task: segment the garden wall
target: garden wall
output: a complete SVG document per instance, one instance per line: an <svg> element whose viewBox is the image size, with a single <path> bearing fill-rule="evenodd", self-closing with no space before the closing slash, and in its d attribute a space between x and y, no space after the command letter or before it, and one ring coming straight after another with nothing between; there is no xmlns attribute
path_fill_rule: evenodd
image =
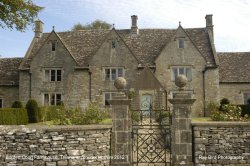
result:
<svg viewBox="0 0 250 166"><path fill-rule="evenodd" d="M193 154L194 154L193 158L197 166L220 166L229 165L246 166L250 166L250 123L238 122L207 122L205 123L192 123L193 129Z"/></svg>
<svg viewBox="0 0 250 166"><path fill-rule="evenodd" d="M46 166L78 165L105 166L110 165L110 145L111 125L89 125L84 126L57 126L53 127L47 126L0 126L0 166L10 165L27 166L35 165Z"/></svg>

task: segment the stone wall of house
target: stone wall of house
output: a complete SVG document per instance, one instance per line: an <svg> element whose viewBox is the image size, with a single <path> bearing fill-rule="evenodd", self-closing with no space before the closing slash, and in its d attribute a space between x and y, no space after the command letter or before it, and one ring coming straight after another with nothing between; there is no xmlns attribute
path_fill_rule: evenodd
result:
<svg viewBox="0 0 250 166"><path fill-rule="evenodd" d="M205 113L202 115L207 116L211 115L210 114L210 111L206 109L208 103L213 102L218 103L219 101L220 92L219 85L219 76L218 78L219 73L218 68L208 68L204 74L206 75L204 75L205 91L205 110L204 108Z"/></svg>
<svg viewBox="0 0 250 166"><path fill-rule="evenodd" d="M19 100L24 104L26 104L30 97L30 79L29 70L20 70L19 73Z"/></svg>
<svg viewBox="0 0 250 166"><path fill-rule="evenodd" d="M18 86L0 86L0 96L3 100L3 107L10 107L12 106L13 102L19 100L19 97Z"/></svg>
<svg viewBox="0 0 250 166"><path fill-rule="evenodd" d="M250 166L250 123L238 122L210 122L208 123L193 123L193 142L194 160L197 166L222 166L226 165L235 166Z"/></svg>
<svg viewBox="0 0 250 166"><path fill-rule="evenodd" d="M89 126L59 126L55 127L41 126L0 126L0 165L14 165L23 166L44 165L48 166L79 165L104 166L110 165L110 144L111 126L107 125L93 125Z"/></svg>
<svg viewBox="0 0 250 166"><path fill-rule="evenodd" d="M192 73L192 80L187 83L186 89L190 91L194 98L199 100L196 101L192 107L192 116L203 116L204 105L203 96L204 92L203 91L203 75L202 71L204 70L206 63L205 59L193 44L192 42L186 34L181 28L178 28L176 38L173 39L167 44L158 57L155 62L156 64L156 70L155 74L157 78L165 88L168 93L168 99L172 98L172 93L176 93L177 89L174 82L171 78L172 67L180 66L187 67L191 67ZM178 37L184 38L185 46L184 48L178 48ZM167 105L170 106L170 104Z"/></svg>
<svg viewBox="0 0 250 166"><path fill-rule="evenodd" d="M124 77L127 81L127 87L128 89L132 87L137 75L138 71L137 69L138 63L134 56L131 52L127 47L121 38L117 35L115 31L111 31L104 42L93 57L91 59L89 63L90 67L90 71L92 72L91 77L92 86L91 87L91 95L93 100L96 100L98 97L104 104L104 93L107 92L113 92L117 91L115 87L114 86L114 81L109 80L105 80L105 74L104 70L105 68L120 67L124 68ZM115 42L116 44L115 48L112 48L112 46L111 42Z"/></svg>
<svg viewBox="0 0 250 166"><path fill-rule="evenodd" d="M250 88L249 84L244 83L238 84L240 83L220 83L220 100L224 98L226 98L230 100L230 103L235 104L243 104L244 102L243 93L246 92L250 92Z"/></svg>
<svg viewBox="0 0 250 166"><path fill-rule="evenodd" d="M60 40L53 31L49 36L47 41L36 54L36 55L32 60L30 67L30 70L20 72L20 100L26 103L29 98L30 81L31 83L31 98L36 100L40 106L44 104L44 94L58 93L62 95L62 100L66 106L75 107L85 107L89 100L89 74L87 70L81 69L76 69L76 63L72 56L68 51ZM62 80L50 82L45 80L45 69L62 69ZM55 51L51 51L51 41L56 41L56 47ZM31 81L30 80L29 72L31 75Z"/></svg>

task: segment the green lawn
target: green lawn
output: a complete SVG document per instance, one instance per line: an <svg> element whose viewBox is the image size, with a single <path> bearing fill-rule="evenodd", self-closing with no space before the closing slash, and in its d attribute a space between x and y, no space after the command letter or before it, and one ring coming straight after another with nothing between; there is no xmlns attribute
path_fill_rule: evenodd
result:
<svg viewBox="0 0 250 166"><path fill-rule="evenodd" d="M209 117L194 117L193 119L192 117L192 122L208 122L213 120Z"/></svg>

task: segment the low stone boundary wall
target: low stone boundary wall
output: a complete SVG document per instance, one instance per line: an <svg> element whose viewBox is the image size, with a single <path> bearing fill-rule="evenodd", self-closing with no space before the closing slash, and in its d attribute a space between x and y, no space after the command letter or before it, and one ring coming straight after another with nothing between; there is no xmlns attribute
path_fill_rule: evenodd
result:
<svg viewBox="0 0 250 166"><path fill-rule="evenodd" d="M192 123L193 131L193 152L194 156L193 157L195 162L197 166L222 166L226 165L231 166L250 166L250 123L240 122L208 122L204 123Z"/></svg>
<svg viewBox="0 0 250 166"><path fill-rule="evenodd" d="M52 126L54 127L46 126L0 126L0 166L14 166L16 165L21 166L29 166L33 165L46 166L80 165L102 166L106 166L110 165L110 145L111 125L87 125L85 126Z"/></svg>

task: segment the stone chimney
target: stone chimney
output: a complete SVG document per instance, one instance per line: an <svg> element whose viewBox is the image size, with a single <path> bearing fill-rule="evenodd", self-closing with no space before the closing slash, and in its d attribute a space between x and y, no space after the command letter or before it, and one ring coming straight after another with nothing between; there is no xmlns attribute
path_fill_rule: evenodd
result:
<svg viewBox="0 0 250 166"><path fill-rule="evenodd" d="M214 24L213 26L213 20L212 19L213 15L211 14L207 15L206 14L205 20L206 18L206 30L207 30L209 34L210 32L213 38L214 35L213 28Z"/></svg>
<svg viewBox="0 0 250 166"><path fill-rule="evenodd" d="M40 38L43 32L43 25L44 23L40 20L36 20L35 23L35 31L34 29L35 34L35 38Z"/></svg>
<svg viewBox="0 0 250 166"><path fill-rule="evenodd" d="M135 34L135 35L139 34L139 30L137 26L137 22L138 18L136 15L132 15L131 18L132 23L131 30L131 34Z"/></svg>

